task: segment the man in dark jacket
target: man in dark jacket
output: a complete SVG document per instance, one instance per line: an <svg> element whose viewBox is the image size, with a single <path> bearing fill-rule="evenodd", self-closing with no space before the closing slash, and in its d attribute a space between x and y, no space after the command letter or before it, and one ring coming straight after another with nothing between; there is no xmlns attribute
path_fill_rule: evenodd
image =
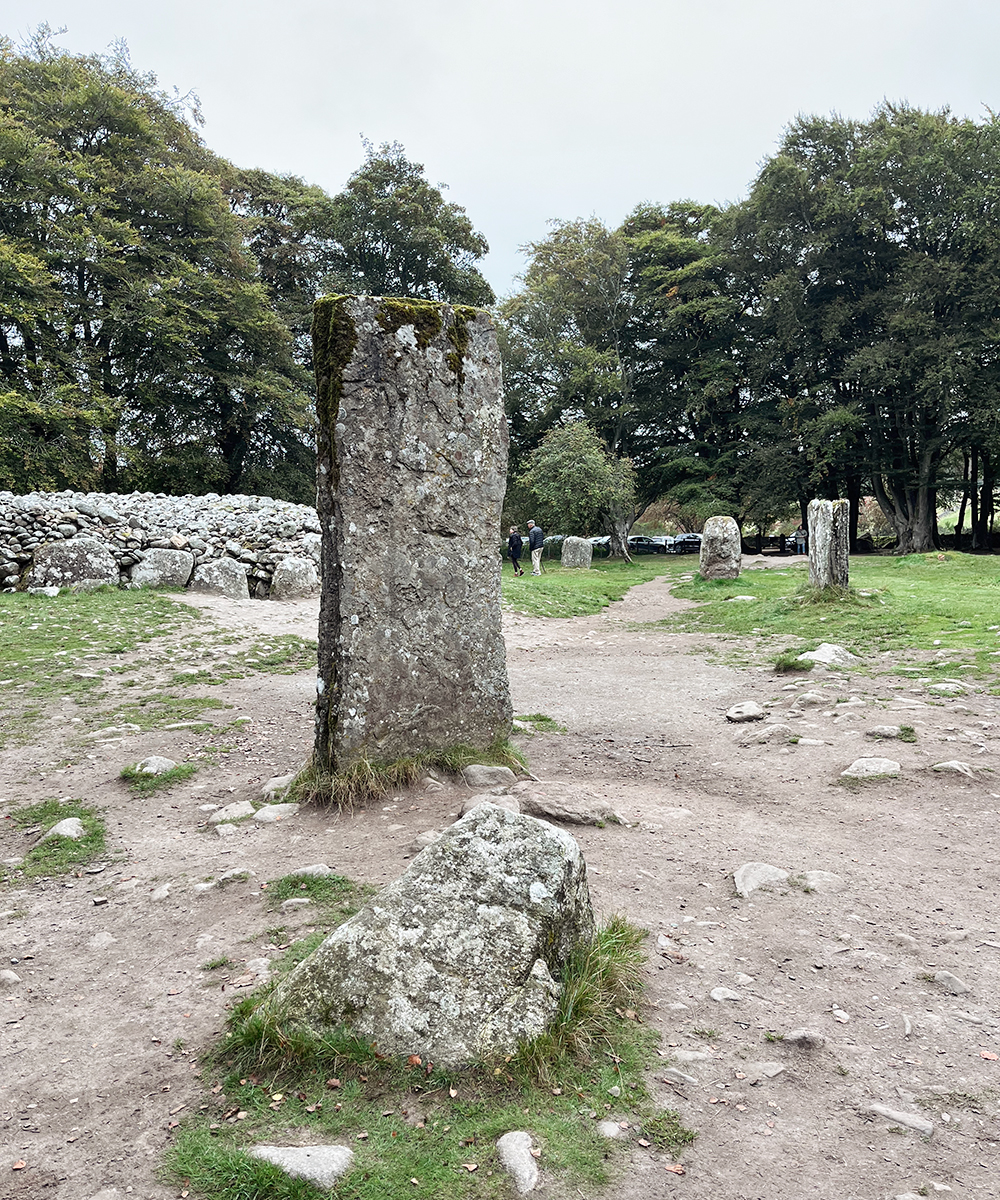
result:
<svg viewBox="0 0 1000 1200"><path fill-rule="evenodd" d="M529 548L532 561L532 575L537 576L541 575L541 559L544 541L544 534L541 528L533 521L529 520L527 524Z"/></svg>
<svg viewBox="0 0 1000 1200"><path fill-rule="evenodd" d="M518 531L517 527L510 527L510 533L508 541L508 549L515 576L523 576L524 572L520 565L520 561L523 545L523 540Z"/></svg>

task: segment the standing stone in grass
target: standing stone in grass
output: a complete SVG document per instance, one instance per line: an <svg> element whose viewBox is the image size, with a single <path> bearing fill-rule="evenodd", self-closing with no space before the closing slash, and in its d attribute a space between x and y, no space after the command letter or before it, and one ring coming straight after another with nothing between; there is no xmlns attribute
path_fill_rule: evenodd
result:
<svg viewBox="0 0 1000 1200"><path fill-rule="evenodd" d="M40 546L34 552L34 562L27 581L31 587L58 586L85 589L106 585L118 585L120 577L118 564L105 543L95 538L79 536L69 541L56 541Z"/></svg>
<svg viewBox="0 0 1000 1200"><path fill-rule="evenodd" d="M704 579L734 579L739 577L741 564L741 541L739 527L733 517L723 516L713 516L708 519L703 528L699 562L699 571Z"/></svg>
<svg viewBox="0 0 1000 1200"><path fill-rule="evenodd" d="M570 835L550 824L484 803L452 825L416 857L407 872L334 932L280 984L267 1003L268 1010L285 1026L303 1025L323 1034L341 1023L385 1054L417 1054L447 1069L515 1051L520 1043L543 1034L557 1014L562 973L575 948L592 940L594 925L583 856Z"/></svg>
<svg viewBox="0 0 1000 1200"><path fill-rule="evenodd" d="M817 588L847 588L849 584L849 500L811 500L808 507L808 530L810 586Z"/></svg>
<svg viewBox="0 0 1000 1200"><path fill-rule="evenodd" d="M561 562L563 567L572 568L591 569L593 550L592 544L588 539L570 536L565 538L562 543Z"/></svg>
<svg viewBox="0 0 1000 1200"><path fill-rule="evenodd" d="M495 543L505 489L508 441L495 330L486 312L424 301L334 295L316 303L313 330L318 420L318 510L323 539L315 764L320 773L339 774L362 761L387 763L461 743L483 750L510 733L512 716L500 615L500 557Z"/></svg>

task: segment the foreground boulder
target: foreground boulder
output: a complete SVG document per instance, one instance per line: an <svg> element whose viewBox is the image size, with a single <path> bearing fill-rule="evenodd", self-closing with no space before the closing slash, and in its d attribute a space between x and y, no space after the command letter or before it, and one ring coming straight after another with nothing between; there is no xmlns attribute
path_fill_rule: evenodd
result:
<svg viewBox="0 0 1000 1200"><path fill-rule="evenodd" d="M407 872L326 939L277 989L267 1004L277 1018L322 1032L343 1024L385 1053L422 1056L447 1069L515 1050L520 1043L542 1034L556 1015L562 970L575 946L592 938L594 925L583 856L570 835L547 823L484 803L454 824L416 857Z"/></svg>
<svg viewBox="0 0 1000 1200"><path fill-rule="evenodd" d="M131 584L135 587L186 587L192 576L195 566L195 556L189 551L176 549L154 548L145 552L141 561L133 567L130 577Z"/></svg>

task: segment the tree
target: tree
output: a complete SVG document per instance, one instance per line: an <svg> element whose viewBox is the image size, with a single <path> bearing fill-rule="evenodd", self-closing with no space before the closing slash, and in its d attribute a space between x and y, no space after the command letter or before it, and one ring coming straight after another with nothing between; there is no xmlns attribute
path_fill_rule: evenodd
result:
<svg viewBox="0 0 1000 1200"><path fill-rule="evenodd" d="M90 432L100 487L152 486L174 491L235 490L287 463L287 452L301 450L308 416L305 372L293 362L290 332L274 311L219 180L229 169L204 148L182 103L158 91L154 77L135 73L121 47L107 57L68 55L55 49L44 26L23 54L0 42L0 272L7 283L0 293L0 370L6 390L20 396L25 410L54 412L52 397L100 420Z"/></svg>
<svg viewBox="0 0 1000 1200"><path fill-rule="evenodd" d="M481 306L494 302L493 291L475 264L489 251L485 237L474 229L463 207L445 201L441 192L424 178L422 164L410 162L399 143L384 144L377 150L366 141L366 161L349 179L346 188L333 199L332 235L337 244L328 281L329 288L343 292L408 297Z"/></svg>
<svg viewBox="0 0 1000 1200"><path fill-rule="evenodd" d="M586 536L615 523L621 511L630 511L635 504L635 474L630 462L610 453L596 431L585 421L576 421L550 430L526 459L517 483L534 499L535 507L534 516L544 528L557 529L568 535Z"/></svg>

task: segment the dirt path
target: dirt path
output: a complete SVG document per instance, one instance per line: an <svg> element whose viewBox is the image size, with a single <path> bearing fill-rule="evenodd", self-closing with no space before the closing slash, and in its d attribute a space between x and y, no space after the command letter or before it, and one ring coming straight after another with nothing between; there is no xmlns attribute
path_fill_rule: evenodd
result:
<svg viewBox="0 0 1000 1200"><path fill-rule="evenodd" d="M664 1158L634 1145L627 1169L605 1200L799 1200L803 1197L875 1200L950 1188L956 1197L1000 1196L1000 1080L998 859L997 698L975 692L926 707L923 687L899 691L899 677L817 670L796 688L823 700L789 719L799 744L739 745L761 727L727 725L723 713L738 700L772 703L769 720L785 713L796 694L767 670L721 666L704 639L650 625L682 605L658 579L595 618L506 621L514 711L552 715L570 732L524 739L533 770L539 777L583 780L612 799L628 826L573 829L587 856L595 904L604 912L621 911L650 930L649 1019L663 1034L663 1059L652 1086L699 1133L682 1178L666 1172ZM205 1100L196 1082L196 1054L222 1026L224 1006L276 951L275 916L263 910L259 882L319 861L360 880L382 883L403 871L414 834L457 816L462 790L406 794L351 817L311 813L221 839L207 829L202 806L258 797L262 780L297 768L311 745L312 672L231 680L211 766L169 792L134 800L117 777L122 765L154 752L182 760L204 745L204 736L184 729L83 741L72 724L72 705L55 710L40 744L0 753L0 801L16 804L55 795L78 796L105 807L110 839L104 872L0 891L4 961L23 981L0 991L0 1195L21 1200L89 1200L107 1186L140 1200L164 1200L178 1193L155 1180L156 1165L175 1123ZM198 599L205 617L235 636L315 635L316 603L285 605ZM838 783L839 770L861 754L887 755L902 763L901 778L852 789ZM732 872L754 860L790 871L790 882L737 899ZM873 1103L933 1121L930 1139L870 1110ZM917 742L871 743L866 727L912 724ZM806 1026L826 1040L819 1049L801 1049L780 1036ZM25 840L0 821L0 859L23 853ZM935 774L927 768L947 758L974 765L975 777ZM234 867L250 871L249 881L198 890ZM933 976L948 971L972 990L955 995ZM817 891L801 886L812 869L836 874ZM220 956L234 960L228 972L201 969ZM721 985L741 998L716 1001L709 994ZM281 917L287 936L308 919Z"/></svg>

